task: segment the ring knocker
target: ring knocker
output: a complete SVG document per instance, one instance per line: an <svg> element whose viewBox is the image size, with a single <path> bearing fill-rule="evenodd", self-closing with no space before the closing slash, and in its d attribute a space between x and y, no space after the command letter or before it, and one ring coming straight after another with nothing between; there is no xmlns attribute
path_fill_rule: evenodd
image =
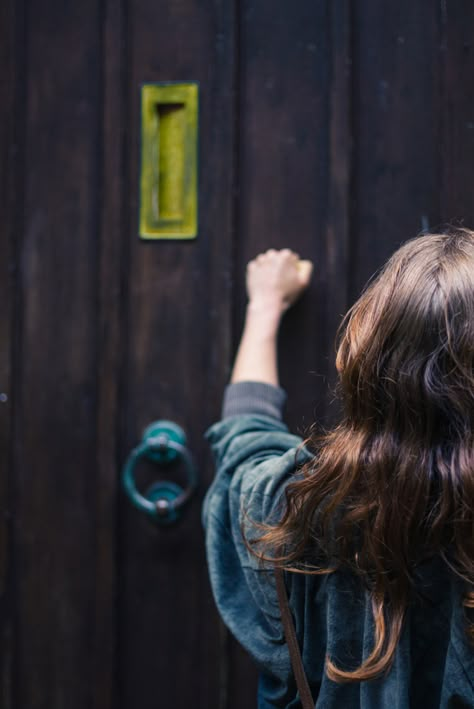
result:
<svg viewBox="0 0 474 709"><path fill-rule="evenodd" d="M197 476L194 462L190 453L186 447L186 437L182 428L173 422L167 421L158 421L149 425L143 433L142 440L138 446L132 450L125 464L123 472L123 486L129 498L134 506L145 513L157 523L166 525L177 521L180 517L184 507L192 496L197 486ZM186 470L187 484L184 488L172 481L161 480L153 483L143 494L137 489L135 479L135 470L138 462L144 458L160 465L167 465L176 461L181 460Z"/></svg>

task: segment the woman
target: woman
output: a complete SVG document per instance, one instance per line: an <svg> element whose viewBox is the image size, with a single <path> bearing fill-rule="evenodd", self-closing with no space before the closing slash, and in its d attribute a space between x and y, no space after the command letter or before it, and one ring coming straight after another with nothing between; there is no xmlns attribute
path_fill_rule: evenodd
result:
<svg viewBox="0 0 474 709"><path fill-rule="evenodd" d="M225 392L222 419L207 432L216 459L217 475L207 494L203 510L210 578L216 603L224 621L260 667L258 708L301 706L284 637L275 582L275 568L282 568L302 659L315 707L341 708L474 707L473 599L474 583L474 232L461 228L446 234L426 234L404 244L392 257L344 318L339 331L336 364L344 416L333 430L304 441L289 432L281 418L285 395L278 382L276 337L282 315L308 285L312 266L288 250L265 252L247 266L248 305L245 325L230 383Z"/></svg>

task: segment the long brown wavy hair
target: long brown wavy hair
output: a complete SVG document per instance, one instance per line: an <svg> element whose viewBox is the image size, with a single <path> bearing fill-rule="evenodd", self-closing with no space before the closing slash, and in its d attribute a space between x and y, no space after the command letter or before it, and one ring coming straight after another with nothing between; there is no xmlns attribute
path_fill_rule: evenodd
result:
<svg viewBox="0 0 474 709"><path fill-rule="evenodd" d="M375 629L373 650L357 669L348 672L326 657L326 672L334 682L370 680L391 668L414 581L414 570L422 561L438 555L461 581L465 590L463 603L466 608L474 607L474 232L460 227L446 233L426 233L403 244L371 281L344 318L338 331L336 365L339 375L337 389L342 405L341 421L329 431L311 434L306 443L316 454L286 487L283 515L278 523L259 525L260 535L246 543L256 556L295 573L329 574L344 566L362 578L370 592ZM467 636L474 640L474 626L466 619Z"/></svg>

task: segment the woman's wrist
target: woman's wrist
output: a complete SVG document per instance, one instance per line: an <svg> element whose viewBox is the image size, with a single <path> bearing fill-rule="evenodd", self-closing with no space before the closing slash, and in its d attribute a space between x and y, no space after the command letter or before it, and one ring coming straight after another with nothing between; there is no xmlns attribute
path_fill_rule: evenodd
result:
<svg viewBox="0 0 474 709"><path fill-rule="evenodd" d="M261 330L262 334L270 334L277 335L282 317L286 309L283 303L275 299L267 299L260 298L249 300L246 313L246 325L250 326L254 325Z"/></svg>
<svg viewBox="0 0 474 709"><path fill-rule="evenodd" d="M283 309L277 301L252 300L248 303L244 328L231 378L231 382L246 381L261 382L277 386L278 382L277 353L277 336Z"/></svg>

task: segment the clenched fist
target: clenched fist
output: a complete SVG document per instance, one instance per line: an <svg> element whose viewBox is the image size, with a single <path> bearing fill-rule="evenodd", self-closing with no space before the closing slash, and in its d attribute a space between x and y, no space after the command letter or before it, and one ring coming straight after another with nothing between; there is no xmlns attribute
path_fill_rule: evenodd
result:
<svg viewBox="0 0 474 709"><path fill-rule="evenodd" d="M299 259L298 255L289 249L278 250L270 249L249 262L247 266L246 281L248 297L251 304L265 307L278 308L283 311L290 307L300 296L309 284L314 266L311 261Z"/></svg>

